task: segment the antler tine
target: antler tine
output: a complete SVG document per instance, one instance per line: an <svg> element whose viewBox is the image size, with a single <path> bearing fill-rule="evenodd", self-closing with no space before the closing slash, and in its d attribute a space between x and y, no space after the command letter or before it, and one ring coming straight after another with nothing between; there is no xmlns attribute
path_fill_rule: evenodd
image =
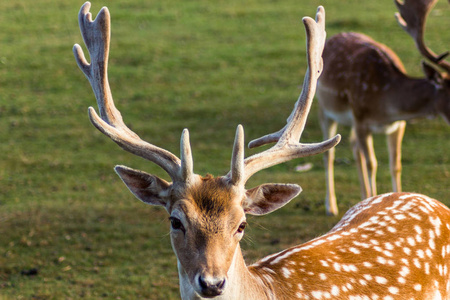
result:
<svg viewBox="0 0 450 300"><path fill-rule="evenodd" d="M308 17L303 18L303 22L306 30L307 42L307 54L308 68L305 77L302 91L289 118L285 127L276 133L270 134L249 143L250 148L266 144L272 142L277 142L273 147L265 151L249 157L244 160L244 170L238 180L234 179L233 182L245 183L252 175L261 170L290 160L296 158L314 155L324 152L333 147L340 141L340 135L319 143L307 144L299 143L315 93L317 81L321 73L323 65L322 54L326 37L325 26L325 10L321 5L318 9L315 20ZM235 146L234 150L242 148Z"/></svg>
<svg viewBox="0 0 450 300"><path fill-rule="evenodd" d="M438 0L403 0L405 1L395 0L395 3L399 12L395 13L395 16L399 24L413 39L420 53L427 59L443 68L448 72L450 72L450 63L443 59L449 54L448 51L438 55L426 46L424 40L424 34L426 21L429 13Z"/></svg>
<svg viewBox="0 0 450 300"><path fill-rule="evenodd" d="M155 163L167 172L173 181L182 181L192 174L192 158L190 150L187 130L183 131L182 144L182 156L183 162L173 154L166 150L144 141L124 124L121 114L115 107L109 84L107 71L110 41L110 15L108 10L105 6L101 9L94 21L92 21L92 16L89 11L91 4L87 1L81 8L79 14L79 23L82 36L90 55L91 63L87 62L82 49L78 44L74 44L73 51L78 65L88 79L91 85L98 103L100 117L95 111L93 107L89 107L89 117L94 126L110 138L125 150Z"/></svg>
<svg viewBox="0 0 450 300"><path fill-rule="evenodd" d="M242 181L245 175L244 154L244 133L242 125L238 125L236 132L233 150L232 154L231 167L231 183L235 185L239 185Z"/></svg>

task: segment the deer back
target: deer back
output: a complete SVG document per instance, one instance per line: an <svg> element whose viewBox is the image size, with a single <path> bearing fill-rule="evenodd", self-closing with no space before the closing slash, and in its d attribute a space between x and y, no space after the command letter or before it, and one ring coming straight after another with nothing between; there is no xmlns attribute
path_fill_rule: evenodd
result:
<svg viewBox="0 0 450 300"><path fill-rule="evenodd" d="M356 33L340 33L330 38L326 43L323 56L324 60L324 70L318 82L318 100L319 104L327 114L332 115L339 123L351 125L355 122L368 124L368 126L381 126L400 120L407 120L412 118L439 114L443 116L445 120L450 120L450 85L446 74L440 72L428 65L424 65L425 78L415 78L408 75L399 57L387 46L377 42L364 34Z"/></svg>
<svg viewBox="0 0 450 300"><path fill-rule="evenodd" d="M349 210L335 227L324 235L299 246L291 248L267 257L250 267L251 271L259 274L276 289L280 289L279 294L294 295L299 299L448 299L450 291L450 210L438 201L422 195L409 193L391 193L370 198L359 203Z"/></svg>

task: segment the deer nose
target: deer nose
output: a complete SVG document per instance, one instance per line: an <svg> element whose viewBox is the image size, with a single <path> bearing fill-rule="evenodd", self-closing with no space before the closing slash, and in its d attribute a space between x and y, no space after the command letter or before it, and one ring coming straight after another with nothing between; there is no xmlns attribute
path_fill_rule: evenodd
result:
<svg viewBox="0 0 450 300"><path fill-rule="evenodd" d="M198 278L198 282L201 289L202 296L205 297L214 297L222 294L224 291L226 283L226 279L224 278L207 277L199 276Z"/></svg>

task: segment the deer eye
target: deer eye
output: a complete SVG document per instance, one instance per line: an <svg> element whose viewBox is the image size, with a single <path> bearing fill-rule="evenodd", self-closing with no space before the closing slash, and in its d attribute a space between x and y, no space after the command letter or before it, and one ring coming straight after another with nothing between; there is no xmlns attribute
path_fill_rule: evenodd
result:
<svg viewBox="0 0 450 300"><path fill-rule="evenodd" d="M242 233L246 227L247 223L246 222L242 222L239 226L237 230L238 233Z"/></svg>
<svg viewBox="0 0 450 300"><path fill-rule="evenodd" d="M185 232L185 229L182 223L179 219L174 217L170 217L169 219L171 223L171 226L173 230L183 230L181 231Z"/></svg>

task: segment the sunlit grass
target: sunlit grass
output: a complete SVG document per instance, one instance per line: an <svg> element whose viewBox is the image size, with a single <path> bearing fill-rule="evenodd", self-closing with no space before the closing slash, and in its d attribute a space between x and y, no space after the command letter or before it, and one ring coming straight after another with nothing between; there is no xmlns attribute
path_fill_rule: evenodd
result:
<svg viewBox="0 0 450 300"><path fill-rule="evenodd" d="M123 151L94 128L87 118L87 107L95 104L93 93L86 79L76 65L72 52L74 42L83 45L76 20L81 1L22 0L0 2L0 299L179 299L176 259L170 247L167 216L163 209L146 206L133 198L113 172L113 165L123 164L168 178L158 167ZM180 134L183 128L190 128L196 173L222 175L228 171L236 124L244 124L247 141L282 127L299 93L305 70L305 38L301 18L306 15L313 16L319 3L326 7L328 36L341 31L361 31L387 44L399 54L409 71L416 76L420 75L420 57L411 40L398 26L393 16L395 9L393 1L275 1L271 0L221 1L134 1L93 1L91 11L94 16L103 5L108 5L112 16L112 36L109 78L116 103L128 125L142 137L178 155ZM242 245L247 259L251 262L265 255L313 238L330 229L339 219L326 217L323 202L325 191L322 157L317 156L290 162L258 173L249 182L248 187L265 182L292 182L301 184L304 192L286 207L268 216L248 218L250 225ZM440 119L418 121L407 127L403 149L403 190L425 193L450 205L448 197L450 136L448 126ZM339 128L344 138L337 149L336 186L341 214L359 201L359 184L348 141L348 128ZM447 50L450 32L441 29L450 27L448 2L440 0L429 22L426 40L437 53ZM379 163L378 182L379 192L391 191L385 137L377 135L375 142ZM304 135L305 141L312 142L322 139L314 104ZM294 173L295 165L311 161L315 167L307 173ZM260 150L247 150L248 155Z"/></svg>

